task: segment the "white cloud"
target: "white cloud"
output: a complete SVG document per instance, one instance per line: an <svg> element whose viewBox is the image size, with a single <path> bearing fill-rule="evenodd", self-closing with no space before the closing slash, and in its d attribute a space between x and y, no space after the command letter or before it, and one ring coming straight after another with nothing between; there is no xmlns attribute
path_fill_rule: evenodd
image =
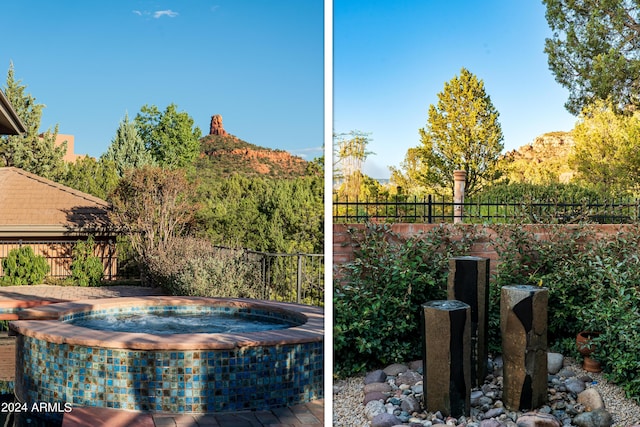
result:
<svg viewBox="0 0 640 427"><path fill-rule="evenodd" d="M171 10L159 10L161 11L156 11L153 13L153 17L157 19L163 16L167 16L171 18L178 16L178 13Z"/></svg>
<svg viewBox="0 0 640 427"><path fill-rule="evenodd" d="M133 10L132 12L137 15L140 16L144 15L142 14L144 13L138 10Z"/></svg>

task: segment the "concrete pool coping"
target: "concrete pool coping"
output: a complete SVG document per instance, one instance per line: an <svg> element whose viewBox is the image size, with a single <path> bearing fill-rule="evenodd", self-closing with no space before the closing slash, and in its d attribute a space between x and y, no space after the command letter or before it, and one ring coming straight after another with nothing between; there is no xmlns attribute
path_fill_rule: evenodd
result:
<svg viewBox="0 0 640 427"><path fill-rule="evenodd" d="M220 298L165 296L147 296L143 297L129 297L94 299L57 303L22 310L20 318L29 320L10 321L11 332L58 344L79 345L81 346L150 351L155 350L231 350L236 348L287 345L322 341L324 337L324 310L319 307L271 301L236 298ZM306 323L286 329L245 333L223 334L190 333L167 335L158 335L142 333L129 333L95 330L77 326L59 321L63 316L84 311L122 307L164 305L168 306L191 305L201 305L217 304L240 308L252 307L270 311L287 313L306 318Z"/></svg>

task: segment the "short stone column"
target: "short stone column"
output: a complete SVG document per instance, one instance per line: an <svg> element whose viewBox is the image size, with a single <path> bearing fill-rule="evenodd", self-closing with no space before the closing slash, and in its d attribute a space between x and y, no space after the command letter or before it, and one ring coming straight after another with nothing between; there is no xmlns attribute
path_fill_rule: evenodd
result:
<svg viewBox="0 0 640 427"><path fill-rule="evenodd" d="M511 410L524 410L537 408L545 404L547 399L547 325L548 289L543 287L520 285L504 286L501 291L501 300L500 315L503 358L503 401L506 407Z"/></svg>
<svg viewBox="0 0 640 427"><path fill-rule="evenodd" d="M470 306L462 302L453 300L440 300L428 302L422 305L422 326L424 339L423 352L423 365L424 387L423 401L426 409L431 412L440 411L443 415L457 417L470 415L470 393L471 389L470 368L471 361L470 338L471 331L470 316Z"/></svg>
<svg viewBox="0 0 640 427"><path fill-rule="evenodd" d="M487 374L488 350L488 332L489 290L490 262L489 258L466 256L450 258L449 263L448 290L448 299L461 301L469 305L471 309L470 315L471 331L471 387L482 387Z"/></svg>

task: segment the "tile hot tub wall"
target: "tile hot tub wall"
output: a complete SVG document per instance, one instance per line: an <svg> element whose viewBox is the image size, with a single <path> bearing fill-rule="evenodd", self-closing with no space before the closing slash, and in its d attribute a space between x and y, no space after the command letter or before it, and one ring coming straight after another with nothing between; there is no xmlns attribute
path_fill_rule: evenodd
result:
<svg viewBox="0 0 640 427"><path fill-rule="evenodd" d="M141 350L113 349L53 343L27 336L17 335L17 367L16 372L16 397L23 402L70 402L77 406L92 406L156 412L187 413L219 412L243 410L260 410L306 402L323 397L323 341L272 346L245 347L228 350Z"/></svg>

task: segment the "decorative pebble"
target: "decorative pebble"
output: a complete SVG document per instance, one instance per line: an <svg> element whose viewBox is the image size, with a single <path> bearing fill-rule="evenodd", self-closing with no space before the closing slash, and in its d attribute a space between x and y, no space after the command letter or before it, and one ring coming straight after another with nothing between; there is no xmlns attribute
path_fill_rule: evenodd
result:
<svg viewBox="0 0 640 427"><path fill-rule="evenodd" d="M374 427L372 421L375 416L385 414L397 418L391 426L418 427L528 427L521 418L526 414L505 408L501 401L503 377L494 373L487 376L482 388L472 390L471 410L467 417L443 417L442 413L425 411L420 407L423 397L419 386L423 386L421 374L411 368L412 363L407 363L409 369L395 377L384 374L381 384L367 386L367 391L380 387L390 391L384 402L378 400L363 404L364 390L364 377L349 378L335 382L333 404L334 410L333 427ZM639 427L640 407L633 401L626 399L621 389L607 382L601 374L588 374L571 359L565 358L565 367L557 374L548 376L549 401L542 407L535 410L538 416L548 416L550 421L547 425L541 420L534 427L593 427L630 426ZM585 390L577 394L572 393L573 387L579 387L578 381L589 384ZM407 401L416 404L416 408L407 406ZM594 421L592 413L601 410ZM586 419L592 424L580 424ZM417 361L413 366L422 366ZM501 364L491 363L495 367Z"/></svg>

